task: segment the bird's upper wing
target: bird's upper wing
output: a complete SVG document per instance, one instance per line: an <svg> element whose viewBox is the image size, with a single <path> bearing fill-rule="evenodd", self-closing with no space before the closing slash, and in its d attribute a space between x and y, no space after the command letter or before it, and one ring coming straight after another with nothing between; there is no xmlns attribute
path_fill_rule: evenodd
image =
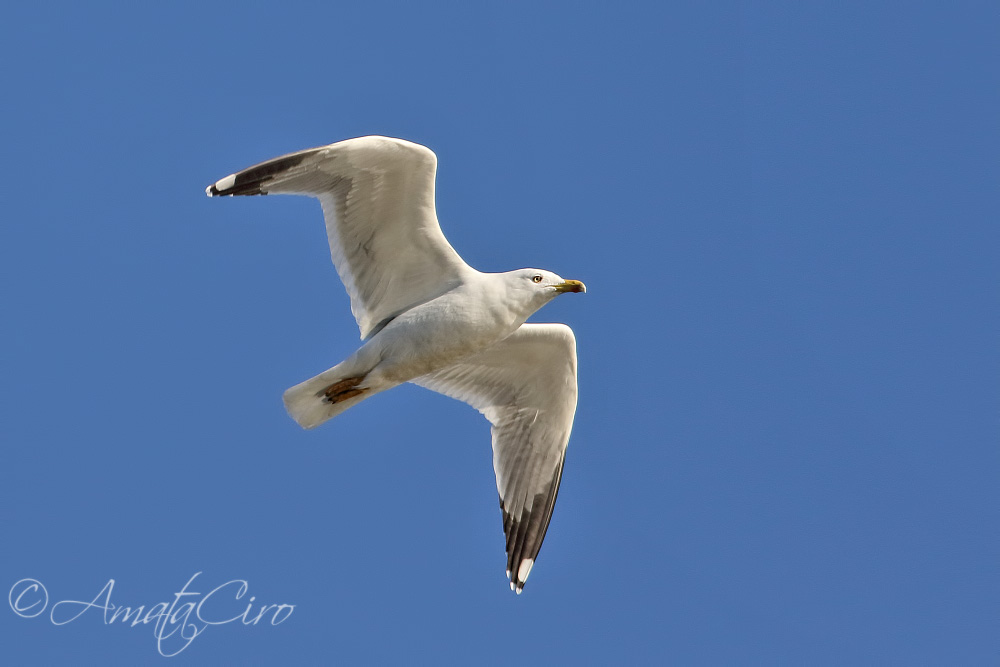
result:
<svg viewBox="0 0 1000 667"><path fill-rule="evenodd" d="M230 175L207 188L208 195L300 194L317 197L322 203L333 262L350 296L352 309L364 339L373 335L399 313L443 294L460 282L472 269L462 260L443 235L436 217L434 194L436 158L431 149L403 140L372 136L348 140L279 157Z"/></svg>
<svg viewBox="0 0 1000 667"><path fill-rule="evenodd" d="M525 323L507 338L488 349L442 370L414 379L416 384L468 403L485 415L492 425L493 459L506 539L507 568L512 590L520 592L537 556L551 517L559 486L577 402L577 363L575 337L567 325Z"/></svg>

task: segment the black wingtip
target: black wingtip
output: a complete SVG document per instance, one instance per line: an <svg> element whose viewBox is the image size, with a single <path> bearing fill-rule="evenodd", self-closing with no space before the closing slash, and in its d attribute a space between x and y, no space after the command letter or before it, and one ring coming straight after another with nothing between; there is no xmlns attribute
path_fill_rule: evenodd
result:
<svg viewBox="0 0 1000 667"><path fill-rule="evenodd" d="M266 185L277 175L300 164L310 154L317 149L310 150L283 156L244 170L226 177L209 186L205 189L208 196L230 196L267 195Z"/></svg>
<svg viewBox="0 0 1000 667"><path fill-rule="evenodd" d="M507 573L511 588L515 593L520 594L536 560L548 528L558 493L565 461L565 452L563 452L553 478L547 489L535 494L530 504L526 504L527 509L522 509L520 518L515 517L506 507L502 495L500 503L506 539Z"/></svg>

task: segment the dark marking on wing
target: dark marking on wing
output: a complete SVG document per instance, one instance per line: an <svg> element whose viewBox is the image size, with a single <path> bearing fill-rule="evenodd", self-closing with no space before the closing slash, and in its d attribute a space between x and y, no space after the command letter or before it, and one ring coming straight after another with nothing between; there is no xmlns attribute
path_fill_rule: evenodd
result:
<svg viewBox="0 0 1000 667"><path fill-rule="evenodd" d="M274 176L298 165L317 149L310 149L277 158L237 173L233 185L221 191L214 184L210 186L209 191L212 196L266 195L267 193L264 187Z"/></svg>
<svg viewBox="0 0 1000 667"><path fill-rule="evenodd" d="M500 500L504 529L506 537L507 569L510 573L511 582L518 593L524 587L524 581L518 578L518 571L522 562L529 559L534 561L537 557L549 525L561 482L565 458L564 452L554 477L546 490L538 493L533 497L531 510L522 510L521 519L516 519L507 511L502 496Z"/></svg>

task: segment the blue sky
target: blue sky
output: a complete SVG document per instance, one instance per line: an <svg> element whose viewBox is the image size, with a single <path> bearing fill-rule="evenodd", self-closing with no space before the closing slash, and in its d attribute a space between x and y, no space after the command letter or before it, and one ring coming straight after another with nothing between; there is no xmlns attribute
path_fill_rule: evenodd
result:
<svg viewBox="0 0 1000 667"><path fill-rule="evenodd" d="M0 510L4 539L0 582L13 598L20 580L37 580L53 603L94 600L113 579L112 603L148 609L187 588L202 595L231 581L247 581L248 591L238 602L234 584L218 593L219 613L238 617L245 603L296 605L284 623L210 625L171 661L178 664L614 664L982 664L996 659L998 607L998 200L998 13L992 3L665 3L347 4L343 3L9 6L1 26L4 223L1 228ZM327 254L318 204L294 197L208 200L204 186L237 169L286 152L375 132L424 143L438 154L438 211L446 236L471 265L489 272L536 265L587 282L588 295L558 299L533 319L569 323L579 339L580 403L558 502L546 541L523 596L508 591L486 421L465 405L408 385L385 393L312 432L301 431L283 412L281 391L341 360L358 345L357 330ZM99 609L57 626L46 612L24 619L9 604L0 619L9 664L160 664L153 625L105 624Z"/></svg>

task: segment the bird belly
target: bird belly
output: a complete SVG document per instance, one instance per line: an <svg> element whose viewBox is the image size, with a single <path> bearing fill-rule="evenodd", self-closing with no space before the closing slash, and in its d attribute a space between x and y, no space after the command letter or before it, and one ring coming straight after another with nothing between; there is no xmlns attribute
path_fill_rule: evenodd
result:
<svg viewBox="0 0 1000 667"><path fill-rule="evenodd" d="M485 309L450 308L448 301L438 302L433 301L405 312L393 320L366 345L377 345L381 359L372 373L393 383L401 383L440 369L489 347L511 334L521 322L507 322Z"/></svg>

